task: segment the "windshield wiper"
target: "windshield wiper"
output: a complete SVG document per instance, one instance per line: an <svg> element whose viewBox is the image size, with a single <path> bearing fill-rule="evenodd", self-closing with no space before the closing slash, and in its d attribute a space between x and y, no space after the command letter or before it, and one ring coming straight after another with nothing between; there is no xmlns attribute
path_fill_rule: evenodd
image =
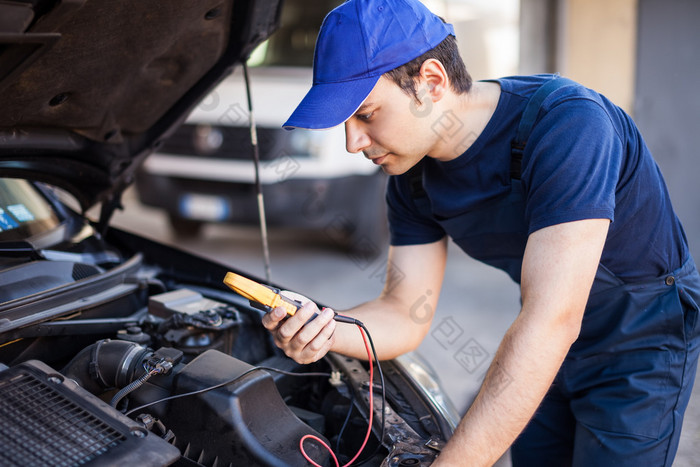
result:
<svg viewBox="0 0 700 467"><path fill-rule="evenodd" d="M0 241L0 257L13 258L28 258L34 260L40 260L45 259L41 252L35 248L32 244L26 241Z"/></svg>
<svg viewBox="0 0 700 467"><path fill-rule="evenodd" d="M71 262L97 265L111 263L119 263L122 259L118 254L110 251L88 252L67 252L55 250L42 250L36 249L29 241L0 241L0 258L24 258L32 260L65 261Z"/></svg>

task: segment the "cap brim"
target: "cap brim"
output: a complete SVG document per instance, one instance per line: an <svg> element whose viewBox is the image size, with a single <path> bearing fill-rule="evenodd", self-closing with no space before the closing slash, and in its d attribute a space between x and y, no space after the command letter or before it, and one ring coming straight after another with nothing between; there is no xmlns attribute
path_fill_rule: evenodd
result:
<svg viewBox="0 0 700 467"><path fill-rule="evenodd" d="M285 129L301 128L306 129L326 129L334 127L343 123L354 114L374 88L380 76L335 83L313 85L309 91L284 125Z"/></svg>

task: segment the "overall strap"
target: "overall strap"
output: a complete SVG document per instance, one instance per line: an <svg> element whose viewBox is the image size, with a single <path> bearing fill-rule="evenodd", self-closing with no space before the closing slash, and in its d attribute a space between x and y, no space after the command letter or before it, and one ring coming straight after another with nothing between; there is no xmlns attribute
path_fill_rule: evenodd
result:
<svg viewBox="0 0 700 467"><path fill-rule="evenodd" d="M560 88L566 86L576 84L574 81L556 75L539 87L530 98L521 117L515 139L511 143L511 155L510 174L511 178L519 180L521 176L522 161L523 153L528 138L536 121L541 106L544 101L551 93ZM409 179L409 186L411 197L415 200L424 198L426 194L423 187L422 180L423 171L422 164L422 160L407 172ZM498 82L497 80L483 80L485 81Z"/></svg>
<svg viewBox="0 0 700 467"><path fill-rule="evenodd" d="M519 180L521 176L522 161L523 153L528 138L536 121L541 106L545 99L554 91L562 87L574 84L576 83L570 79L554 76L552 79L544 83L530 98L521 117L515 139L511 143L511 157L510 174L511 178Z"/></svg>

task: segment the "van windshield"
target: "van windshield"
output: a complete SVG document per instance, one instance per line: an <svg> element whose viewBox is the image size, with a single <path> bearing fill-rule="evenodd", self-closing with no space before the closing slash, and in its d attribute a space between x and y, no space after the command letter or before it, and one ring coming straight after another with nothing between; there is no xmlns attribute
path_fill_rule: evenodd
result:
<svg viewBox="0 0 700 467"><path fill-rule="evenodd" d="M286 0L283 6L279 29L253 52L248 62L248 66L279 66L312 67L315 42L323 20L328 13L342 2L338 0L309 1L305 0Z"/></svg>

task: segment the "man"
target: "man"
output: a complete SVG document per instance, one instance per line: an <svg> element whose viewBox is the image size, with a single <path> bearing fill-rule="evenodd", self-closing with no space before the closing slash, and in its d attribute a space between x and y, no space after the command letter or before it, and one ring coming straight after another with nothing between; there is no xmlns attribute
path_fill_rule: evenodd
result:
<svg viewBox="0 0 700 467"><path fill-rule="evenodd" d="M327 15L316 44L313 87L284 126L321 129L345 123L347 150L363 154L391 176L387 191L391 237L387 270L400 269L406 277L389 277L380 297L344 313L362 320L372 333L380 359L389 359L416 348L429 330L429 321L411 319L410 308L421 296L435 310L445 268L447 235L472 256L506 271L521 287L522 309L500 344L479 393L435 465L492 465L510 446L514 465L672 465L698 359L697 305L700 301L700 280L660 173L631 119L602 96L573 82L554 80L552 76L515 77L472 83L456 50L453 29L415 0L351 0ZM329 309L305 325L317 308L311 303L288 319L280 308L262 318L280 348L300 363L314 362L330 350L363 359L364 347L351 326L336 326Z"/></svg>

